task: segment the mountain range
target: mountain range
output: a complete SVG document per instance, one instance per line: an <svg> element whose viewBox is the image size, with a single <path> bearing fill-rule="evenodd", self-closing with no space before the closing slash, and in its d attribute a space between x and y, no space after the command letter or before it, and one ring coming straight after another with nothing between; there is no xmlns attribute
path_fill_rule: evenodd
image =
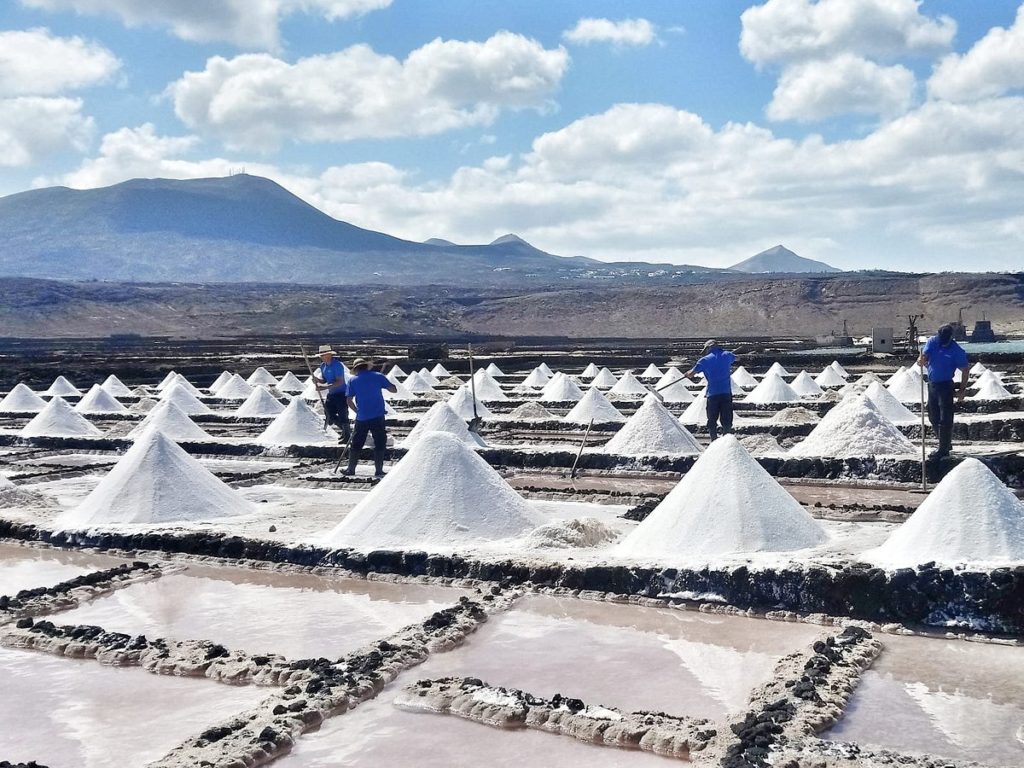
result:
<svg viewBox="0 0 1024 768"><path fill-rule="evenodd" d="M334 219L267 178L242 174L226 177L188 180L136 179L107 187L87 190L51 187L0 197L0 275L49 279L148 282L233 283L237 282L344 285L443 285L486 288L544 288L615 283L621 285L667 285L737 278L738 273L836 271L827 265L802 258L779 245L727 270L685 265L601 261L581 256L563 257L542 251L512 233L486 244L462 245L438 238L416 243Z"/></svg>

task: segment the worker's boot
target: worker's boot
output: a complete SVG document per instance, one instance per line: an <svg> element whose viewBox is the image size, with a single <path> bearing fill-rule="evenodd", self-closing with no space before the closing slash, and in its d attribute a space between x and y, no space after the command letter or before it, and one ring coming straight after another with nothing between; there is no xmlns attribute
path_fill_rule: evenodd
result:
<svg viewBox="0 0 1024 768"><path fill-rule="evenodd" d="M383 467L385 456L385 450L374 450L374 458L375 472L374 477L378 479L382 478L386 475Z"/></svg>
<svg viewBox="0 0 1024 768"><path fill-rule="evenodd" d="M358 457L349 457L348 465L346 469L342 471L342 474L346 476L354 476L356 468L358 461Z"/></svg>

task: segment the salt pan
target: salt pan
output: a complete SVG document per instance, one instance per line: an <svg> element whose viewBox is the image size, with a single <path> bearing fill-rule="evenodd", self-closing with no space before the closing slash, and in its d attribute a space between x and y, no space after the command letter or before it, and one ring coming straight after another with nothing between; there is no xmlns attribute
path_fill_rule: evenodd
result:
<svg viewBox="0 0 1024 768"><path fill-rule="evenodd" d="M602 447L605 453L630 456L659 455L695 455L701 453L700 445L684 426L668 411L656 397L650 396L615 435Z"/></svg>
<svg viewBox="0 0 1024 768"><path fill-rule="evenodd" d="M845 398L825 415L808 436L789 451L791 456L822 456L844 458L848 457L915 454L915 446L886 418L866 395Z"/></svg>
<svg viewBox="0 0 1024 768"><path fill-rule="evenodd" d="M25 383L18 383L0 402L0 412L13 413L38 413L45 408L47 402L35 394Z"/></svg>
<svg viewBox="0 0 1024 768"><path fill-rule="evenodd" d="M592 419L596 423L606 423L610 422L621 423L627 420L614 406L596 386L591 386L583 396L565 416L564 421L577 424L589 424Z"/></svg>
<svg viewBox="0 0 1024 768"><path fill-rule="evenodd" d="M981 461L968 457L944 477L906 522L894 531L881 546L864 554L867 561L899 567L909 567L931 561L946 563L1024 563L1024 506L1006 486Z"/></svg>
<svg viewBox="0 0 1024 768"><path fill-rule="evenodd" d="M38 436L53 437L68 437L97 436L101 434L99 430L84 417L78 413L64 400L59 396L51 399L47 405L20 430L19 435L23 437L34 437Z"/></svg>
<svg viewBox="0 0 1024 768"><path fill-rule="evenodd" d="M371 549L390 547L442 548L493 541L523 535L547 521L510 487L492 467L465 443L449 434L433 431L425 435L388 474L327 536L328 545Z"/></svg>
<svg viewBox="0 0 1024 768"><path fill-rule="evenodd" d="M254 512L252 506L238 493L215 476L158 429L150 427L133 445L87 497L75 508L61 515L56 522L63 528L85 528L106 524L168 523L186 521L202 521Z"/></svg>
<svg viewBox="0 0 1024 768"><path fill-rule="evenodd" d="M763 433L744 436L739 438L739 442L751 455L756 457L767 456L781 456L786 453L785 449L779 444L775 437L770 434Z"/></svg>
<svg viewBox="0 0 1024 768"><path fill-rule="evenodd" d="M679 559L765 551L774 552L797 550L821 545L827 540L827 535L818 522L755 461L733 435L726 435L713 442L678 484L638 527L615 548L617 554L630 557Z"/></svg>

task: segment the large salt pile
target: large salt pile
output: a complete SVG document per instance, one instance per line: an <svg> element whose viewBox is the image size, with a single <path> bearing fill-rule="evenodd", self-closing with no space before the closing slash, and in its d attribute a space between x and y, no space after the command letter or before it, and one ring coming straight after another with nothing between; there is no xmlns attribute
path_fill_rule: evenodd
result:
<svg viewBox="0 0 1024 768"><path fill-rule="evenodd" d="M554 376L555 372L548 366L546 362L542 362L537 366L540 371L550 378Z"/></svg>
<svg viewBox="0 0 1024 768"><path fill-rule="evenodd" d="M397 381L392 381L397 390L393 393L388 390L383 390L383 395L385 399L400 402L411 402L417 400L416 396L403 382Z"/></svg>
<svg viewBox="0 0 1024 768"><path fill-rule="evenodd" d="M256 439L257 443L265 445L313 445L337 441L338 435L329 427L325 427L324 419L311 409L301 397L294 397L285 408Z"/></svg>
<svg viewBox="0 0 1024 768"><path fill-rule="evenodd" d="M827 535L818 522L755 461L733 435L726 435L713 442L678 484L638 527L616 547L616 553L627 557L681 559L766 551L773 552L797 550L820 545L827 540Z"/></svg>
<svg viewBox="0 0 1024 768"><path fill-rule="evenodd" d="M607 367L603 367L592 380L592 384L604 388L609 388L614 386L617 384L618 380Z"/></svg>
<svg viewBox="0 0 1024 768"><path fill-rule="evenodd" d="M886 379L885 378L885 383L887 386L891 384L895 381L907 370L907 366L900 366L895 372Z"/></svg>
<svg viewBox="0 0 1024 768"><path fill-rule="evenodd" d="M217 398L235 400L245 400L253 393L254 389L249 383L238 374L233 374L228 381L218 388L216 394Z"/></svg>
<svg viewBox="0 0 1024 768"><path fill-rule="evenodd" d="M24 383L18 383L0 402L0 412L11 413L38 413L45 408L46 402L36 394Z"/></svg>
<svg viewBox="0 0 1024 768"><path fill-rule="evenodd" d="M454 389L461 386L465 383L458 375L451 375L442 380L439 386L446 388Z"/></svg>
<svg viewBox="0 0 1024 768"><path fill-rule="evenodd" d="M418 422L402 442L402 448L412 448L426 435L432 432L444 432L454 436L461 441L472 446L485 446L486 444L477 434L470 431L465 421L445 402L439 402L434 404Z"/></svg>
<svg viewBox="0 0 1024 768"><path fill-rule="evenodd" d="M804 440L790 449L790 456L820 456L841 458L884 455L905 455L915 453L915 446L886 418L865 394L846 398L840 402L827 413Z"/></svg>
<svg viewBox="0 0 1024 768"><path fill-rule="evenodd" d="M473 377L473 384L475 388L475 393L478 399L487 402L504 401L508 400L497 381L489 374L484 370L477 370Z"/></svg>
<svg viewBox="0 0 1024 768"><path fill-rule="evenodd" d="M981 462L973 458L967 458L948 474L933 490L906 522L894 531L881 546L862 555L870 562L899 567L909 567L932 561L947 563L1024 563L1024 504Z"/></svg>
<svg viewBox="0 0 1024 768"><path fill-rule="evenodd" d="M684 379L683 375L679 369L673 366L668 368L665 372L654 385L655 388L666 387L670 384Z"/></svg>
<svg viewBox="0 0 1024 768"><path fill-rule="evenodd" d="M218 390L232 379L232 374L224 369L217 377L208 388L208 392L212 394L216 394Z"/></svg>
<svg viewBox="0 0 1024 768"><path fill-rule="evenodd" d="M665 403L689 403L694 400L694 396L686 386L685 379L681 378L660 389L657 393Z"/></svg>
<svg viewBox="0 0 1024 768"><path fill-rule="evenodd" d="M437 386L441 381L429 371L426 367L422 367L418 372L420 378L432 387Z"/></svg>
<svg viewBox="0 0 1024 768"><path fill-rule="evenodd" d="M520 388L541 389L550 381L550 377L543 373L539 368L535 368L526 377L519 386Z"/></svg>
<svg viewBox="0 0 1024 768"><path fill-rule="evenodd" d="M875 405L882 414L895 425L911 425L920 423L920 417L916 415L907 408L879 382L874 382L869 385L864 393Z"/></svg>
<svg viewBox="0 0 1024 768"><path fill-rule="evenodd" d="M175 381L168 388L164 390L160 396L160 400L173 402L180 409L190 415L205 414L212 413L211 409L199 400L191 393L186 390L180 382Z"/></svg>
<svg viewBox="0 0 1024 768"><path fill-rule="evenodd" d="M998 378L994 376L990 377L983 375L979 380L976 394L971 395L971 400L999 400L1012 398L1015 396L1001 384Z"/></svg>
<svg viewBox="0 0 1024 768"><path fill-rule="evenodd" d="M885 382L876 374L873 372L866 372L853 383L857 386L865 389L873 383L878 383L884 386Z"/></svg>
<svg viewBox="0 0 1024 768"><path fill-rule="evenodd" d="M404 383L408 390L416 394L429 393L434 391L433 387L425 377L418 371L414 371L409 375Z"/></svg>
<svg viewBox="0 0 1024 768"><path fill-rule="evenodd" d="M836 372L839 376L845 380L849 378L850 374L846 370L837 360L833 360L829 367Z"/></svg>
<svg viewBox="0 0 1024 768"><path fill-rule="evenodd" d="M543 421L554 420L558 418L539 403L531 401L523 404L514 409L504 417L505 420L512 421Z"/></svg>
<svg viewBox="0 0 1024 768"><path fill-rule="evenodd" d="M142 524L202 521L253 513L253 508L242 496L219 479L159 430L151 427L133 445L87 497L74 509L61 515L56 522L60 527L76 529L113 524Z"/></svg>
<svg viewBox="0 0 1024 768"><path fill-rule="evenodd" d="M43 394L57 397L72 396L81 394L80 390L73 385L65 376L61 375L55 379L47 390Z"/></svg>
<svg viewBox="0 0 1024 768"><path fill-rule="evenodd" d="M578 402L585 395L579 386L569 377L562 372L554 375L546 385L538 398L542 402Z"/></svg>
<svg viewBox="0 0 1024 768"><path fill-rule="evenodd" d="M129 397L133 394L130 389L115 375L111 374L104 381L100 386L107 392L114 397Z"/></svg>
<svg viewBox="0 0 1024 768"><path fill-rule="evenodd" d="M656 397L650 395L623 426L605 445L602 450L610 454L632 456L657 455L698 455L701 450L700 445L684 426L672 415Z"/></svg>
<svg viewBox="0 0 1024 768"><path fill-rule="evenodd" d="M235 410L233 415L241 417L266 417L275 416L283 412L285 408L278 399L271 394L264 385L257 385L250 396Z"/></svg>
<svg viewBox="0 0 1024 768"><path fill-rule="evenodd" d="M159 403L159 401L148 397L142 397L128 408L129 412L134 414L143 413L148 413L154 409Z"/></svg>
<svg viewBox="0 0 1024 768"><path fill-rule="evenodd" d="M436 363L430 371L432 375L440 379L449 377L452 375L450 371L444 367L441 363Z"/></svg>
<svg viewBox="0 0 1024 768"><path fill-rule="evenodd" d="M626 371L609 391L610 394L626 397L638 397L645 396L650 393L646 386L639 381L632 371Z"/></svg>
<svg viewBox="0 0 1024 768"><path fill-rule="evenodd" d="M896 376L887 386L890 393L903 403L911 403L920 402L922 395L922 390L920 369L916 366L912 366ZM927 398L926 390L923 397Z"/></svg>
<svg viewBox="0 0 1024 768"><path fill-rule="evenodd" d="M804 369L796 377L790 386L802 397L816 397L822 395L823 391L819 385Z"/></svg>
<svg viewBox="0 0 1024 768"><path fill-rule="evenodd" d="M478 396L475 403L475 410L473 395L467 383L454 392L447 402L448 406L461 418L467 422L476 417L483 419L488 419L494 416Z"/></svg>
<svg viewBox="0 0 1024 768"><path fill-rule="evenodd" d="M664 373L655 365L651 362L644 371L637 376L637 378L648 379L659 379Z"/></svg>
<svg viewBox="0 0 1024 768"><path fill-rule="evenodd" d="M815 383L820 387L841 387L846 383L844 378L837 372L827 365L814 379Z"/></svg>
<svg viewBox="0 0 1024 768"><path fill-rule="evenodd" d="M281 378L276 388L281 392L289 394L298 394L302 392L304 386L301 380L291 371L287 371Z"/></svg>
<svg viewBox="0 0 1024 768"><path fill-rule="evenodd" d="M178 374L174 370L170 370L158 384L156 387L157 391L162 391L171 385L174 381Z"/></svg>
<svg viewBox="0 0 1024 768"><path fill-rule="evenodd" d="M395 547L433 550L492 541L523 535L546 521L479 456L465 443L449 434L435 432L426 434L388 474L326 537L328 545L373 549Z"/></svg>
<svg viewBox="0 0 1024 768"><path fill-rule="evenodd" d="M594 362L590 362L586 367L581 374L581 378L589 379L593 379L599 373L599 369Z"/></svg>
<svg viewBox="0 0 1024 768"><path fill-rule="evenodd" d="M168 401L162 401L153 407L145 418L133 429L129 432L127 436L134 439L143 435L149 427L154 427L171 440L180 441L207 440L210 436L173 403Z"/></svg>
<svg viewBox="0 0 1024 768"><path fill-rule="evenodd" d="M73 408L80 413L87 414L120 414L127 413L127 409L108 392L99 385L95 383L86 394Z"/></svg>
<svg viewBox="0 0 1024 768"><path fill-rule="evenodd" d="M506 374L492 361L485 369L488 374L492 376L505 376Z"/></svg>
<svg viewBox="0 0 1024 768"><path fill-rule="evenodd" d="M278 382L277 378L272 375L266 368L261 366L254 370L246 380L247 383L254 387L260 385L277 387Z"/></svg>
<svg viewBox="0 0 1024 768"><path fill-rule="evenodd" d="M199 389L194 386L186 377L180 374L176 374L174 379L170 385L163 390L164 392L172 386L176 385L184 389L197 398L201 396L202 394Z"/></svg>
<svg viewBox="0 0 1024 768"><path fill-rule="evenodd" d="M100 431L84 417L78 413L65 401L60 397L53 397L49 403L20 430L19 435L23 437L69 437L96 436L100 435Z"/></svg>
<svg viewBox="0 0 1024 768"><path fill-rule="evenodd" d="M744 366L739 366L731 375L732 382L744 389L751 389L756 387L758 383L757 379L751 374L747 370Z"/></svg>
<svg viewBox="0 0 1024 768"><path fill-rule="evenodd" d="M621 423L627 420L614 406L596 386L591 386L578 402L564 417L564 421L577 424L589 424L592 419L596 423Z"/></svg>
<svg viewBox="0 0 1024 768"><path fill-rule="evenodd" d="M983 373L989 369L978 360L969 370L969 374L973 376L979 376Z"/></svg>
<svg viewBox="0 0 1024 768"><path fill-rule="evenodd" d="M781 377L787 377L792 375L777 361L771 365L766 373L766 376L774 373Z"/></svg>
<svg viewBox="0 0 1024 768"><path fill-rule="evenodd" d="M755 388L744 398L744 402L759 404L784 403L798 401L801 397L795 390L776 373L769 372Z"/></svg>
<svg viewBox="0 0 1024 768"><path fill-rule="evenodd" d="M706 390L702 390L687 407L679 417L680 423L686 426L702 426L707 424L707 407Z"/></svg>
<svg viewBox="0 0 1024 768"><path fill-rule="evenodd" d="M389 370L388 377L390 378L392 375L397 378L404 378L408 375L398 364L394 364ZM345 370L347 375L347 367Z"/></svg>

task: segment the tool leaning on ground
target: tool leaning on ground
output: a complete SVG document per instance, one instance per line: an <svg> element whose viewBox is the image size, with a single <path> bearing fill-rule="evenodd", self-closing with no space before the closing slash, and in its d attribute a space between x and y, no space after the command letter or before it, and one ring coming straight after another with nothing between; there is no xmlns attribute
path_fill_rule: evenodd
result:
<svg viewBox="0 0 1024 768"><path fill-rule="evenodd" d="M479 429L482 420L478 413L475 385L475 375L472 348L471 344L467 345L469 364L470 385L473 404L473 416L468 425L468 430L478 435L480 434Z"/></svg>
<svg viewBox="0 0 1024 768"><path fill-rule="evenodd" d="M300 350L317 394L324 414L324 425L325 431L329 426L329 419L324 398L323 393L316 385L317 379L310 363L308 355L305 349L304 345L300 345Z"/></svg>

